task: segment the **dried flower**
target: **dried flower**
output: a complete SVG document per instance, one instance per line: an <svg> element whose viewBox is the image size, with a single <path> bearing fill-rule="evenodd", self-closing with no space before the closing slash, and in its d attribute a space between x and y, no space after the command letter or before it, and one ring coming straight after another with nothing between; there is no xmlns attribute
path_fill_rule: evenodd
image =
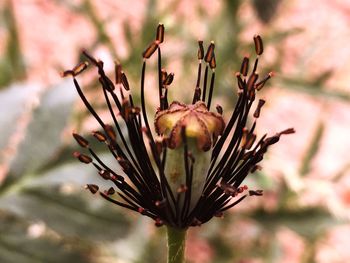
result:
<svg viewBox="0 0 350 263"><path fill-rule="evenodd" d="M248 196L262 196L262 190L248 190L247 186L242 184L248 174L260 168L258 164L262 159L269 146L279 141L280 135L294 133L294 129L288 129L269 137L265 134L257 143L255 134L256 120L260 115L264 100L259 100L253 115L254 123L247 128L247 122L257 91L261 89L272 75L271 73L259 80L257 69L259 57L263 52L263 44L260 36L254 36L255 49L257 54L252 70L249 76L249 57L244 57L240 71L236 75L238 86L238 100L233 112L226 125L222 116L222 106L216 106L217 114L210 111L214 86L216 62L215 57L215 45L212 41L204 55L203 41L199 41L198 58L198 76L191 104L187 105L176 101L168 105L168 89L174 78L174 73L168 73L162 68L160 46L164 40L164 25L158 25L156 38L143 53L143 63L141 77L141 107L136 106L129 91L129 83L119 63L115 66L116 77L114 83L105 73L102 62L83 52L89 63L84 62L72 69L64 72L63 76L71 75L78 93L86 107L99 123L103 131L93 131L93 136L100 142L104 143L124 172L120 174L108 167L98 156L91 147L88 141L80 135L74 133L73 136L80 146L88 150L89 156L75 151L74 156L84 163L94 165L103 179L113 182L116 189L112 187L101 192L96 184L88 184L87 188L93 193L99 192L102 197L111 202L152 218L157 226L165 225L176 228L182 229L203 224L215 216L221 217L225 211L239 203ZM88 101L76 78L86 67L91 64L97 68L103 95L114 123L110 125L105 123ZM147 116L145 96L145 81L146 61L158 52L159 104L152 129ZM127 128L127 134L122 133L122 124ZM202 81L202 66L205 62L204 76Z"/></svg>

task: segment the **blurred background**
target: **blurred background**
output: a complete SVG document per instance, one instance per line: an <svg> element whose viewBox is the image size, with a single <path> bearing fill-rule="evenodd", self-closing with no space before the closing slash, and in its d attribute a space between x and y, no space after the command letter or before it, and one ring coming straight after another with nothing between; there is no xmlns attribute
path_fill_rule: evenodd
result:
<svg viewBox="0 0 350 263"><path fill-rule="evenodd" d="M273 146L262 164L264 169L251 175L247 181L248 186L264 189L264 196L243 201L222 219L213 219L209 223L189 232L187 262L253 263L272 262L296 263L300 262L341 263L350 261L350 158L348 150L350 146L350 92L348 84L350 80L350 1L338 0L329 1L275 0L211 0L162 0L134 1L112 0L1 0L0 5L0 258L0 262L8 263L47 262L75 262L118 263L165 262L166 243L164 229L154 227L152 221L108 203L84 190L85 183L99 183L95 170L76 161L72 156L77 147L71 136L72 130L87 135L98 126L87 113L77 95L71 80L59 77L62 70L70 69L80 61L81 50L86 49L105 62L105 67L112 76L114 60L119 60L128 76L134 95L138 92L143 50L154 39L155 29L159 22L165 23L166 33L162 51L166 69L175 73L175 80L169 95L176 100L185 97L195 86L197 59L197 40L202 39L207 44L212 40L216 42L217 73L214 103L221 103L227 118L234 104L236 88L234 73L239 70L242 57L250 53L253 58L253 36L258 33L263 37L265 50L261 60L259 73L274 71L276 76L258 95L267 100L258 123L258 134L273 133L294 126L296 134L283 137L280 143ZM103 114L104 102L94 95L95 85L95 72L90 70L79 78L85 90ZM151 59L147 84L147 90L151 109L155 68ZM106 149L99 147L99 154L106 155Z"/></svg>

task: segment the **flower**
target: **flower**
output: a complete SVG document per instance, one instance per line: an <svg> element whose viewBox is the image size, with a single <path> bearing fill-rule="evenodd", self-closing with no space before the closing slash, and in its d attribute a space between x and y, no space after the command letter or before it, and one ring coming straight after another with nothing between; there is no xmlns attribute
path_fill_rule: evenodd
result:
<svg viewBox="0 0 350 263"><path fill-rule="evenodd" d="M165 72L161 64L161 45L164 39L164 27L161 23L157 29L156 38L143 53L143 63L141 77L141 107L136 106L130 93L128 80L119 63L115 64L115 83L107 76L103 68L103 62L96 59L84 51L83 54L89 62L83 62L71 70L63 71L63 76L72 76L77 91L84 104L100 125L102 130L91 133L99 141L105 144L124 172L117 173L106 165L98 156L85 138L78 134L72 133L75 139L81 147L85 148L89 154L75 152L74 156L84 163L93 165L103 179L111 181L115 186L101 191L96 184L89 184L85 187L94 194L98 192L105 199L113 203L152 218L157 226L165 225L180 229L185 229L191 226L198 226L208 221L215 216L221 217L225 211L236 205L248 196L262 196L262 190L248 190L247 186L242 184L247 175L260 168L258 164L262 159L269 146L279 141L281 134L294 133L294 129L287 129L268 138L266 134L257 142L255 133L256 121L265 102L260 99L253 114L254 122L247 128L248 117L257 93L271 77L271 73L259 80L257 69L259 57L263 52L263 45L260 36L254 36L256 58L251 72L248 76L249 58L244 57L240 71L236 75L238 86L238 100L231 116L225 125L221 106L216 107L216 113L210 111L214 86L216 62L214 53L215 45L212 41L205 54L203 42L199 40L198 59L198 77L191 104L187 105L176 101L168 103L168 88L173 82L174 74ZM110 125L105 123L85 96L76 78L83 71L87 68L90 62L97 68L103 95L114 124ZM145 83L146 61L156 52L158 53L159 103L152 129L146 112ZM204 59L205 69L201 70ZM125 125L127 133L122 131ZM204 76L202 81L202 71L204 71ZM208 86L209 75L211 79Z"/></svg>

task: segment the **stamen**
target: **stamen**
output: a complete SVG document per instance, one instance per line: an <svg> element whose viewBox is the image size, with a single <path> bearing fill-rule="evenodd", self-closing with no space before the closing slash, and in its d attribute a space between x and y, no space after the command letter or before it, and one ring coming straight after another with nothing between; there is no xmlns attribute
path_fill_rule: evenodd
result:
<svg viewBox="0 0 350 263"><path fill-rule="evenodd" d="M205 62L210 63L211 60L214 55L214 51L215 47L214 41L211 41L211 42L207 50L207 52L204 58Z"/></svg>
<svg viewBox="0 0 350 263"><path fill-rule="evenodd" d="M241 65L240 73L245 77L247 76L249 68L249 59L248 57L244 57L244 58Z"/></svg>
<svg viewBox="0 0 350 263"><path fill-rule="evenodd" d="M265 104L265 100L259 99L259 101L256 109L253 115L255 118L259 118L262 106Z"/></svg>
<svg viewBox="0 0 350 263"><path fill-rule="evenodd" d="M252 196L262 196L263 194L263 190L249 190L249 195Z"/></svg>
<svg viewBox="0 0 350 263"><path fill-rule="evenodd" d="M106 126L105 124L105 131L107 135L111 140L115 141L116 139L116 134L112 126L107 124Z"/></svg>
<svg viewBox="0 0 350 263"><path fill-rule="evenodd" d="M198 41L198 47L199 45L197 56L198 60L202 60L204 56L204 52L203 41L201 40Z"/></svg>
<svg viewBox="0 0 350 263"><path fill-rule="evenodd" d="M116 61L115 62L115 83L117 84L121 84L122 80L121 81L122 75L122 67L120 63Z"/></svg>
<svg viewBox="0 0 350 263"><path fill-rule="evenodd" d="M111 195L115 194L115 191L113 187L111 187L105 192L107 195Z"/></svg>
<svg viewBox="0 0 350 263"><path fill-rule="evenodd" d="M95 194L99 189L99 187L97 185L93 184L87 184L86 186L85 184L85 189L87 189L93 194Z"/></svg>
<svg viewBox="0 0 350 263"><path fill-rule="evenodd" d="M129 83L125 73L123 72L121 72L121 82L126 91L130 90L129 85Z"/></svg>
<svg viewBox="0 0 350 263"><path fill-rule="evenodd" d="M97 131L93 131L92 134L95 138L101 142L106 142L107 138L102 132Z"/></svg>
<svg viewBox="0 0 350 263"><path fill-rule="evenodd" d="M257 55L261 55L263 52L263 43L261 37L259 35L255 35L254 38L255 50Z"/></svg>
<svg viewBox="0 0 350 263"><path fill-rule="evenodd" d="M143 53L143 58L147 59L151 57L158 48L159 44L159 41L155 40L157 41L152 42L146 49Z"/></svg>
<svg viewBox="0 0 350 263"><path fill-rule="evenodd" d="M81 147L85 148L89 147L89 144L87 140L80 135L76 133L74 133L72 134L74 138Z"/></svg>
<svg viewBox="0 0 350 263"><path fill-rule="evenodd" d="M163 43L164 39L164 25L160 23L157 28L156 40L160 42L158 43Z"/></svg>
<svg viewBox="0 0 350 263"><path fill-rule="evenodd" d="M73 155L76 158L81 162L87 164L91 163L92 162L92 158L86 155L82 154L78 152L74 152Z"/></svg>

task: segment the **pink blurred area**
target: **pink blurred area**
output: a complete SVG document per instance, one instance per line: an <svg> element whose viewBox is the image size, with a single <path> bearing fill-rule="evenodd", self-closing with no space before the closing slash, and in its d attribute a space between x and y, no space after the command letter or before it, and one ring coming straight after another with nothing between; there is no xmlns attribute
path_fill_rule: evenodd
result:
<svg viewBox="0 0 350 263"><path fill-rule="evenodd" d="M291 77L309 82L331 71L331 77L325 81L326 90L317 95L307 91L283 87L282 82L277 81L265 88L259 95L268 102L262 110L262 116L258 122L259 136L268 131L274 133L293 126L297 134L282 136L281 142L272 148L268 158L263 164L263 171L278 183L282 178L297 195L296 205L301 207L320 206L327 208L338 218L350 220L350 157L348 151L350 144L350 100L327 96L332 92L340 92L349 98L350 66L350 1L328 0L307 1L299 0L283 1L278 7L277 14L268 25L260 22L248 1L241 5L238 15L243 24L249 24L237 38L244 41L251 39L254 34L258 33L268 38L272 32L296 29L301 31L266 46L264 56L267 63L276 58L277 50L281 50L282 67L275 70L278 77L285 78ZM18 0L12 1L27 72L27 82L48 85L60 82L60 72L65 69L72 68L78 59L79 51L96 41L97 33L87 16L74 10L84 0L66 1L42 0ZM129 23L133 34L140 35L148 1L106 0L91 1L94 14L105 23L105 28L116 48L116 54L121 61L133 52L128 46L123 25ZM223 6L221 1L199 1L180 0L173 12L165 12L175 1L159 1L155 11L167 13L162 18L165 26L173 29L176 25L183 35L189 34L196 38L202 38L208 41L212 38L208 25L221 14ZM316 262L347 262L350 257L346 244L350 244L349 223L345 226L330 229L326 236L317 244ZM284 255L282 262L292 263L301 261L305 240L289 229L283 227L275 235ZM188 258L191 262L209 262L214 253L207 242L194 234L190 238ZM311 164L309 172L305 176L300 175L301 166L320 121L325 125L319 151ZM267 207L273 207L278 197L272 188L260 202ZM97 55L112 64L114 58L103 45L97 44ZM241 262L263 262L256 259L248 259ZM199 8L204 11L204 15L193 11ZM0 56L4 49L3 42L0 42ZM0 39L7 33L0 29ZM175 52L172 48L168 48L169 53ZM183 43L178 38L174 43ZM220 44L215 52L220 53Z"/></svg>

